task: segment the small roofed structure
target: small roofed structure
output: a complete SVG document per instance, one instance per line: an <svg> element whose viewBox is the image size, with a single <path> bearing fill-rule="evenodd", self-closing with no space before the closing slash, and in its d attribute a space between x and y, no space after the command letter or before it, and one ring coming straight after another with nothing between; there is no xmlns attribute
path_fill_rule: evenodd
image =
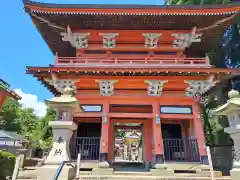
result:
<svg viewBox="0 0 240 180"><path fill-rule="evenodd" d="M10 89L10 85L4 81L4 80L0 78L0 117L2 113L1 110L2 110L2 106L4 103L6 99L6 97L9 97L16 100L20 100L22 98L19 95L12 90Z"/></svg>
<svg viewBox="0 0 240 180"><path fill-rule="evenodd" d="M12 98L16 100L20 100L21 98L17 93L10 89L10 85L2 79L0 79L0 93L2 93L2 92L6 94L7 96Z"/></svg>
<svg viewBox="0 0 240 180"><path fill-rule="evenodd" d="M134 132L128 133L126 134L125 139L128 143L135 143L139 142L141 138L141 134L136 132L137 131L132 131Z"/></svg>
<svg viewBox="0 0 240 180"><path fill-rule="evenodd" d="M23 147L23 143L27 141L24 137L20 135L15 132L8 131L0 129L0 150L5 149L9 150L11 152L15 153L17 149Z"/></svg>

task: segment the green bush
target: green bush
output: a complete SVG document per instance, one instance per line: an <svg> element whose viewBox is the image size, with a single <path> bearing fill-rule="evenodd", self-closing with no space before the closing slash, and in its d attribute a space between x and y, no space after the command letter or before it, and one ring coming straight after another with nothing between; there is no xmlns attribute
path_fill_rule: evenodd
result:
<svg viewBox="0 0 240 180"><path fill-rule="evenodd" d="M6 180L4 179L8 176L12 176L13 171L15 163L16 156L9 152L0 150L0 180Z"/></svg>

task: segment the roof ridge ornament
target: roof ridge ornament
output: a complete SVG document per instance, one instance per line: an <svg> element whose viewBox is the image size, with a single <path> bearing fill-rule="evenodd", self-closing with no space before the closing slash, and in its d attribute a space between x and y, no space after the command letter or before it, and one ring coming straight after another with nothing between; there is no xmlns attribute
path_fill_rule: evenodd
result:
<svg viewBox="0 0 240 180"><path fill-rule="evenodd" d="M89 47L88 46L88 35L89 37L90 33L74 33L72 32L70 27L68 25L67 28L67 32L65 32L59 33L63 36L62 39L64 41L69 41L73 47L78 48L76 49L81 49Z"/></svg>

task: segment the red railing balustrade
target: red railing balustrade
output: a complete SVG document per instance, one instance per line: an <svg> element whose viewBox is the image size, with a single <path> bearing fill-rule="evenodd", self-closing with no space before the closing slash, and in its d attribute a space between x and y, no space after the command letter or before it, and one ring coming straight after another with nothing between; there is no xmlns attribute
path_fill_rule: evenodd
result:
<svg viewBox="0 0 240 180"><path fill-rule="evenodd" d="M204 58L195 58L175 57L177 58L170 57L152 56L154 57L136 56L131 56L133 55L127 56L128 55L122 56L111 56L109 57L100 55L102 56L90 56L68 57L55 57L55 62L54 66L58 67L59 66L64 67L62 66L81 67L102 67L115 68L122 67L127 68L127 67L131 68L156 67L184 67L205 68L210 68L211 66L208 57Z"/></svg>

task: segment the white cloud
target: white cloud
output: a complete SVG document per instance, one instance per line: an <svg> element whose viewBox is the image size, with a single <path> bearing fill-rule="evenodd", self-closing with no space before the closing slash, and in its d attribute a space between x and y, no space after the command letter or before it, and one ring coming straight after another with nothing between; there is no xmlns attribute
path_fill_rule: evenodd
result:
<svg viewBox="0 0 240 180"><path fill-rule="evenodd" d="M47 110L47 106L42 102L38 101L38 99L36 95L24 93L21 89L16 89L14 91L23 99L19 100L19 102L22 106L24 108L32 108L34 110L34 114L39 117L41 117L45 116Z"/></svg>

